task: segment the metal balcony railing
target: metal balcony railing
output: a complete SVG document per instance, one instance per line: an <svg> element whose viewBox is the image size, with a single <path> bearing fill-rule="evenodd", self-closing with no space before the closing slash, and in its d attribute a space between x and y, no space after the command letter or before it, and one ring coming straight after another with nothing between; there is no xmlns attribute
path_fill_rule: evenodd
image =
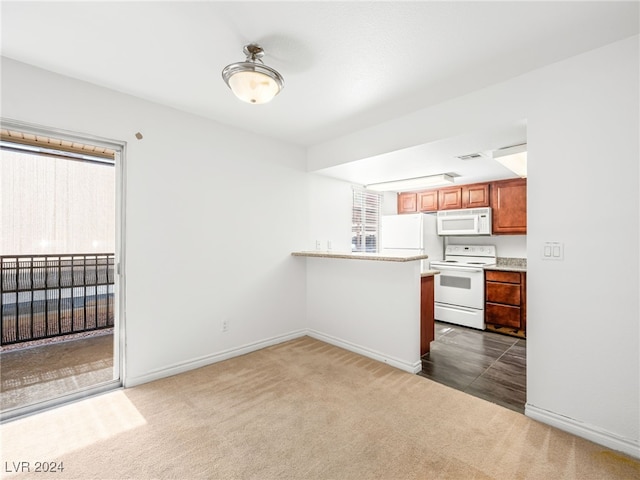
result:
<svg viewBox="0 0 640 480"><path fill-rule="evenodd" d="M113 327L114 323L114 254L110 253L90 254L28 255L0 256L1 345L5 345Z"/></svg>

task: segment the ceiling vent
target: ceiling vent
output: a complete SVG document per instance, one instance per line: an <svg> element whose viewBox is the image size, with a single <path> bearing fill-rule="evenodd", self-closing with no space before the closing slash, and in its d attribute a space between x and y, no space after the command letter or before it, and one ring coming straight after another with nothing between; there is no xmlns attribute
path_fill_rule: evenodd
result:
<svg viewBox="0 0 640 480"><path fill-rule="evenodd" d="M458 156L457 157L457 158L464 161L469 160L481 158L484 158L485 156L484 154L480 153L474 153L470 154Z"/></svg>

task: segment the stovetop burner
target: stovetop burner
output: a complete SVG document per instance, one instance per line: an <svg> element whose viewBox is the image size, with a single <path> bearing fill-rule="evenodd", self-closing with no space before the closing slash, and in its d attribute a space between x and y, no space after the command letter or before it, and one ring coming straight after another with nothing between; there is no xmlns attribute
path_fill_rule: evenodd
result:
<svg viewBox="0 0 640 480"><path fill-rule="evenodd" d="M496 248L492 245L449 245L446 249L444 259L439 261L432 261L431 265L449 265L459 267L467 266L472 267L495 265L496 261Z"/></svg>

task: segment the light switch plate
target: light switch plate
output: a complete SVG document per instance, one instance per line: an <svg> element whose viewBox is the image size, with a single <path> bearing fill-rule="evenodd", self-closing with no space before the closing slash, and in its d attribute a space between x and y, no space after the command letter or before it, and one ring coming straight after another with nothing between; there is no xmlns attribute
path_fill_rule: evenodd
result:
<svg viewBox="0 0 640 480"><path fill-rule="evenodd" d="M562 242L552 241L548 241L543 243L541 259L546 260L553 260L560 261L564 259L564 246Z"/></svg>

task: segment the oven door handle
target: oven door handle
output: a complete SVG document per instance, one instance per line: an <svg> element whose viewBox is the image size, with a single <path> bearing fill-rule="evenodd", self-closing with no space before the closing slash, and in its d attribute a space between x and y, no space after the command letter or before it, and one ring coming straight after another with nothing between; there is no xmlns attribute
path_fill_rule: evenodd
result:
<svg viewBox="0 0 640 480"><path fill-rule="evenodd" d="M468 267L441 267L437 265L435 265L431 264L432 268L439 271L449 271L453 272L457 271L462 272L482 272L485 270L476 268Z"/></svg>

